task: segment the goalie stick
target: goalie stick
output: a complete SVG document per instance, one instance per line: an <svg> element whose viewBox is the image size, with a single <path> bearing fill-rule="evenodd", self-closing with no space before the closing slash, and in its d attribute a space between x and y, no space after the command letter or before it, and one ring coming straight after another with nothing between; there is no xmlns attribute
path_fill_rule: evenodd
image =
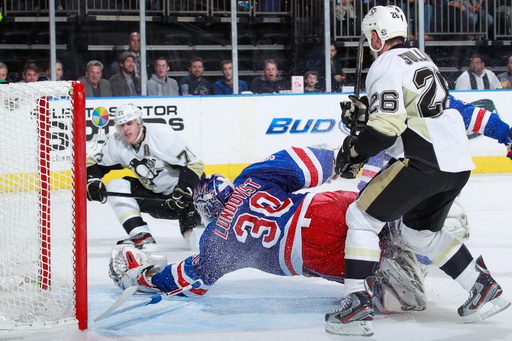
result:
<svg viewBox="0 0 512 341"><path fill-rule="evenodd" d="M111 307L110 307L103 313L96 318L93 322L97 322L106 318L114 316L134 309L152 304L156 304L160 302L164 297L168 297L177 295L181 293L192 289L201 287L203 283L201 279L199 279L184 287L165 293L154 295L148 300L128 306L119 310L115 310L120 306L133 296L133 295L137 290L137 286L133 286L126 289Z"/></svg>

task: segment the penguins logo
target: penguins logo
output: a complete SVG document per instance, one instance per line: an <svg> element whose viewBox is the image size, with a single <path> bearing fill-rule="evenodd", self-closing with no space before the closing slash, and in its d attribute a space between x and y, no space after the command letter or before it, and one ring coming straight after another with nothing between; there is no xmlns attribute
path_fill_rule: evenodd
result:
<svg viewBox="0 0 512 341"><path fill-rule="evenodd" d="M130 160L130 166L137 176L141 182L146 188L150 189L154 188L155 185L153 181L164 169L162 162L152 157L146 157L141 160L135 159Z"/></svg>

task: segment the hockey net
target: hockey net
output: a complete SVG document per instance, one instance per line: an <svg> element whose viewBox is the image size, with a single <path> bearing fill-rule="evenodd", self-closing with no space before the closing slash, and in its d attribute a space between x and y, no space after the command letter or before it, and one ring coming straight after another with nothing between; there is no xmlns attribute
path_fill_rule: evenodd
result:
<svg viewBox="0 0 512 341"><path fill-rule="evenodd" d="M85 101L83 85L78 82L39 82L33 83L0 84L0 226L2 233L0 240L0 336L11 335L42 329L74 325L82 329L87 328L87 299L85 209Z"/></svg>

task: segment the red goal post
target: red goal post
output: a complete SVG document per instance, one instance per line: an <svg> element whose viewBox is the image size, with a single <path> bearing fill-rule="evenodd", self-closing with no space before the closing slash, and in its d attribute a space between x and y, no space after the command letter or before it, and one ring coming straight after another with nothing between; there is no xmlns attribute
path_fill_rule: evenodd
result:
<svg viewBox="0 0 512 341"><path fill-rule="evenodd" d="M83 85L79 82L48 82L0 84L0 224L3 234L0 240L0 336L16 336L35 332L42 329L76 326L82 330L87 328L87 245L86 222L86 181L85 94Z"/></svg>

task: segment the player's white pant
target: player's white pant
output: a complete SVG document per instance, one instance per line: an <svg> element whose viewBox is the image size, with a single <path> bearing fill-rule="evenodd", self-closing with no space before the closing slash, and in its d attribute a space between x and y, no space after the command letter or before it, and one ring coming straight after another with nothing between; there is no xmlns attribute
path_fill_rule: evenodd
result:
<svg viewBox="0 0 512 341"><path fill-rule="evenodd" d="M353 260L378 263L380 258L380 249L378 235L384 225L383 222L372 217L362 210L358 204L355 202L349 206L347 213L347 223L349 227L347 234L345 249L345 258L346 262ZM437 266L442 267L461 249L463 243L451 234L442 230L435 232L427 230L419 231L408 228L405 224L402 224L402 234L405 243L409 248L417 253L429 257ZM473 260L463 271L455 269L453 277L464 288L469 291L478 276ZM365 290L364 279L347 278L345 281L345 294Z"/></svg>
<svg viewBox="0 0 512 341"><path fill-rule="evenodd" d="M384 223L372 217L361 209L357 202L353 202L347 210L346 219L348 227L347 236L345 246L345 261L356 260L378 263L380 258L380 248L378 235L384 225ZM365 290L364 279L347 279L345 281L345 294Z"/></svg>
<svg viewBox="0 0 512 341"><path fill-rule="evenodd" d="M108 198L108 202L114 211L117 218L126 230L130 237L142 232L150 233L148 226L142 219L139 205L134 198L110 196ZM107 191L112 192L127 193L131 193L131 186L130 182L124 179L113 179L106 185ZM132 223L128 223L129 220Z"/></svg>
<svg viewBox="0 0 512 341"><path fill-rule="evenodd" d="M460 240L456 238L450 233L443 230L435 232L426 230L422 231L417 231L407 227L406 225L402 224L402 236L407 247L420 254L426 256L436 265L441 268L460 250L463 244ZM463 288L469 291L475 282L479 274L475 266L476 259L473 260L455 279Z"/></svg>

